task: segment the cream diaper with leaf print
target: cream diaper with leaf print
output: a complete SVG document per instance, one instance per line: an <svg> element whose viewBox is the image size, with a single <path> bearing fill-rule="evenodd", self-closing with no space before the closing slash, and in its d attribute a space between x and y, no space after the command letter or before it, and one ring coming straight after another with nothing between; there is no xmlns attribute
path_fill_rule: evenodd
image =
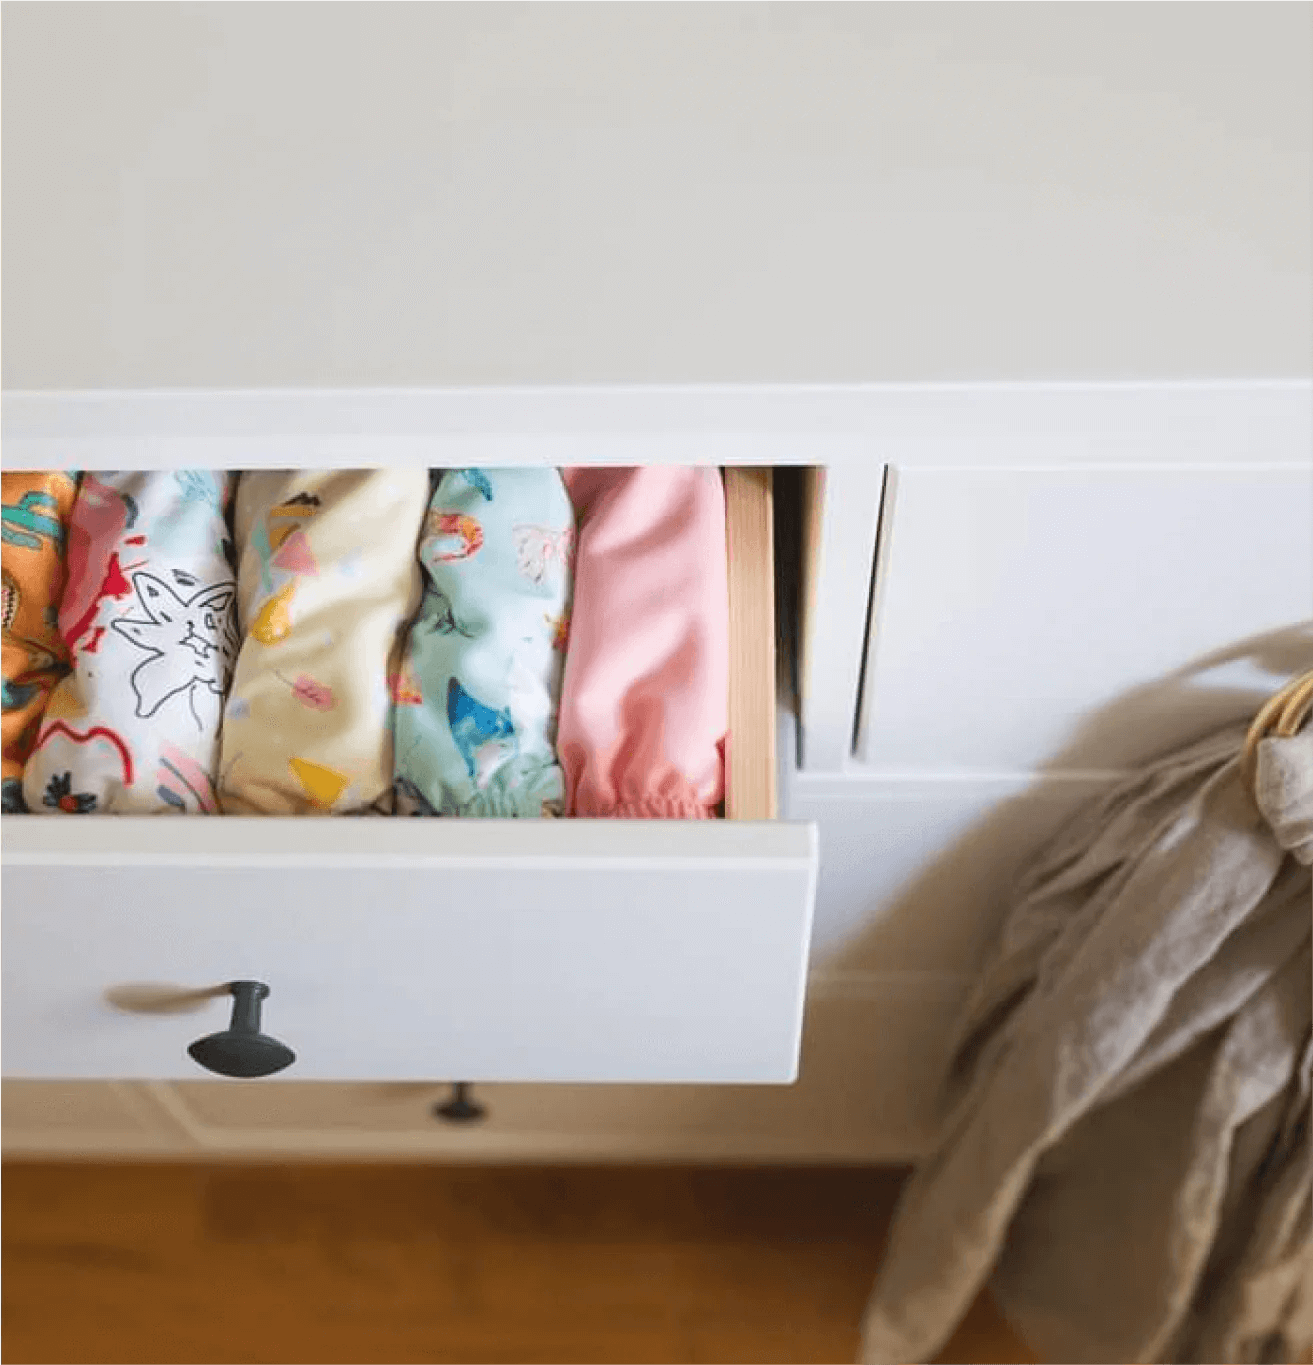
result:
<svg viewBox="0 0 1313 1365"><path fill-rule="evenodd" d="M431 491L426 469L287 471L243 473L238 482L235 522L241 645L224 719L220 765L220 801L226 814L362 813L390 793L393 775L389 679L396 669L402 632L419 605L421 577L415 549Z"/></svg>

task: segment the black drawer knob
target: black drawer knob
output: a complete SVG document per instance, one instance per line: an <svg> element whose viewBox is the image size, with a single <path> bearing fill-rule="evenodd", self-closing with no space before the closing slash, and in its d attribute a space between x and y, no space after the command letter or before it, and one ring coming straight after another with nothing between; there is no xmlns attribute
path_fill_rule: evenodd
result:
<svg viewBox="0 0 1313 1365"><path fill-rule="evenodd" d="M266 1076L285 1069L295 1061L295 1053L282 1043L260 1031L262 1001L270 995L270 988L262 982L239 981L228 984L234 1001L229 1029L199 1039L189 1046L188 1053L200 1065L209 1071L229 1077L250 1078Z"/></svg>
<svg viewBox="0 0 1313 1365"><path fill-rule="evenodd" d="M467 1082L457 1082L452 1085L451 1094L447 1100L434 1106L433 1112L435 1116L447 1122L458 1124L478 1122L486 1116L487 1110L473 1098L471 1085Z"/></svg>

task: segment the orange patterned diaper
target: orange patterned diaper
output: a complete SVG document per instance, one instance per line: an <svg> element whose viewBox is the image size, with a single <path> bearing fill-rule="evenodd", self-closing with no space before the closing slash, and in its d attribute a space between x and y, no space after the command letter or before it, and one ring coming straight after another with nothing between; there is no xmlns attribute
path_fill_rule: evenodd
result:
<svg viewBox="0 0 1313 1365"><path fill-rule="evenodd" d="M23 811L22 784L23 767L32 750L51 690L68 669L68 657L58 629L58 612L65 579L65 543L67 526L76 491L76 475L63 472L4 472L2 479L3 546L1 555L3 571L3 811Z"/></svg>

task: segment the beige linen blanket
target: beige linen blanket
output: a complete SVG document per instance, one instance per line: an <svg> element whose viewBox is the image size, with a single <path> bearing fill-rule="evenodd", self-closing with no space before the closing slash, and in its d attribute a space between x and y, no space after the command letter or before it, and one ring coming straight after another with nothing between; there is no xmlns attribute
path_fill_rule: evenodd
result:
<svg viewBox="0 0 1313 1365"><path fill-rule="evenodd" d="M1254 1362L1297 1360L1313 1342L1310 1139L1313 805L1313 732L1261 741L1255 800L1238 774L1243 728L1216 734L1126 780L1064 831L1029 873L964 1014L935 1148L908 1183L865 1319L863 1360L869 1364L930 1360L987 1281L1002 1311L1043 1360L1067 1362Z"/></svg>

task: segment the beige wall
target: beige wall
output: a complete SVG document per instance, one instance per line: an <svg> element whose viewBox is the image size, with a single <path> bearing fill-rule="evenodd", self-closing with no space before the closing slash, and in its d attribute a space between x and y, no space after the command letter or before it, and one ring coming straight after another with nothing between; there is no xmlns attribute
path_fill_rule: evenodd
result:
<svg viewBox="0 0 1313 1365"><path fill-rule="evenodd" d="M780 381L1291 376L1313 371L1310 313L1313 7L1305 3L821 4L4 4L3 9L3 380L5 387L383 385L656 381Z"/></svg>

